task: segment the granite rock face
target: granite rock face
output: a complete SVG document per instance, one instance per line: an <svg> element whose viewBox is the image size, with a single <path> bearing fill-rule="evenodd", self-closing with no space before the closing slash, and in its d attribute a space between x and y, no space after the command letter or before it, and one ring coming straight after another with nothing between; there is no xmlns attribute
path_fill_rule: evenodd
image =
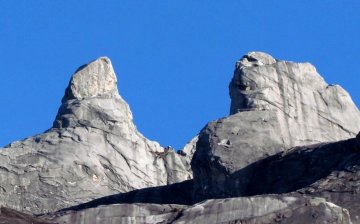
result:
<svg viewBox="0 0 360 224"><path fill-rule="evenodd" d="M188 223L190 219L192 223L251 223L255 224L278 223L337 223L351 223L348 211L338 206L319 198L294 197L276 196L261 196L257 197L218 199L209 200L186 209L182 212L179 218L174 223Z"/></svg>
<svg viewBox="0 0 360 224"><path fill-rule="evenodd" d="M237 171L228 176L223 184L213 183L222 186L221 194L206 194L207 197L214 198L218 197L222 198L231 197L247 197L257 195L266 195L270 194L294 196L321 197L328 201L348 210L351 216L353 223L360 223L360 205L358 202L360 198L360 153L359 136L359 137L337 142L313 144L313 145L295 147L271 156L268 156Z"/></svg>
<svg viewBox="0 0 360 224"><path fill-rule="evenodd" d="M310 63L298 63L276 60L269 55L259 52L251 52L237 62L233 78L229 86L231 99L231 116L211 122L200 132L195 153L192 162L192 167L194 174L195 189L194 194L195 200L199 201L211 197L225 197L244 194L248 183L253 177L253 166L248 166L265 158L295 146L307 145L322 142L336 141L355 137L360 129L360 113L348 93L339 86L328 85ZM241 178L234 178L234 174L241 172ZM234 186L230 191L226 190L229 185Z"/></svg>
<svg viewBox="0 0 360 224"><path fill-rule="evenodd" d="M351 221L347 210L328 202L321 198L315 198L284 196L261 196L257 197L238 198L218 199L213 199L191 206L187 206L167 204L160 205L156 204L116 204L85 209L84 210L60 212L53 215L49 215L48 218L61 224L70 223L76 223L80 224L91 223L172 223L250 223L258 224L273 223L299 223L299 219L303 223L337 223L350 224Z"/></svg>
<svg viewBox="0 0 360 224"><path fill-rule="evenodd" d="M275 130L280 129L276 115L268 111L246 111L210 123L201 131L197 145L197 149L191 162L194 173L195 190L194 197L197 202L207 198L219 198L231 196L233 191L242 192L247 185L249 179L245 178L239 179L229 179L230 175L252 164L259 160L267 157L285 149L282 138ZM230 181L234 187L230 194L227 189ZM252 170L246 170L245 175L251 175Z"/></svg>
<svg viewBox="0 0 360 224"><path fill-rule="evenodd" d="M305 145L322 142L335 141L354 137L360 129L360 113L349 95L343 88L338 85L329 85L324 80L317 72L315 67L309 63L297 63L286 61L275 60L272 56L261 52L250 52L237 62L233 78L229 86L231 101L230 113L233 114L243 111L272 111L277 112L278 119L281 126L277 131L281 134L288 145L293 146Z"/></svg>
<svg viewBox="0 0 360 224"><path fill-rule="evenodd" d="M0 204L21 211L30 211L34 213L41 213L53 211L95 199L104 196L141 188L164 185L191 179L192 175L188 159L172 150L164 149L156 142L151 141L142 136L137 130L132 120L132 115L128 105L119 95L117 87L117 80L109 58L102 57L80 68L73 75L62 100L62 104L51 129L44 133L21 141L12 143L0 151Z"/></svg>
<svg viewBox="0 0 360 224"><path fill-rule="evenodd" d="M103 57L79 68L71 78L52 128L42 134L10 144L0 151L0 223L203 223L360 223L360 193L360 114L350 97L340 86L327 85L311 64L280 61L263 52L250 52L237 62L235 73L230 85L231 115L211 122L181 150L176 152L169 147L163 148L158 143L148 140L138 132L132 120L132 115L128 105L118 93L116 77L109 58Z"/></svg>
<svg viewBox="0 0 360 224"><path fill-rule="evenodd" d="M327 201L327 205L335 204L349 212L353 223L360 223L360 206L358 202L360 198L360 147L357 143L358 139L354 138L337 142L316 144L307 146L295 147L284 152L269 156L238 171L231 175L229 179L237 179L248 178L244 174L249 168L252 172L252 177L240 185L242 190L240 193L230 180L226 183L223 190L228 195L206 195L210 198L221 197L228 200L207 200L194 206L191 194L193 190L193 181L187 181L166 186L149 188L105 197L83 204L69 208L57 214L73 214L70 216L79 216L76 211L81 211L83 215L90 208L94 209L101 206L103 211L107 211L107 206L117 204L144 204L141 206L146 208L146 204L173 204L182 205L184 210L191 208L187 216L182 212L183 220L197 220L200 216L199 223L206 222L205 216L215 220L217 215L219 219L225 218L220 215L227 209L228 214L237 213L228 207L223 205L230 201L236 206L243 206L249 200L253 206L262 209L272 206L273 202L266 203L257 201L258 198L272 198L295 197L297 201L302 202L305 210L310 198L320 197ZM313 223L317 220L309 222L302 216L288 223ZM297 207L288 206L285 210L291 214L298 212ZM312 216L321 219L324 214L312 210ZM336 210L330 210L336 216L344 216ZM255 217L253 223L259 223L261 219L253 214ZM114 217L118 217L118 212L111 210ZM242 198L229 198L238 196ZM201 217L203 212L205 217ZM269 221L267 223L277 223Z"/></svg>
<svg viewBox="0 0 360 224"><path fill-rule="evenodd" d="M360 149L356 138L332 143L326 143L297 147L266 158L250 165L253 171L253 178L244 186L245 191L238 198L210 199L194 205L191 203L192 180L165 186L138 190L131 192L114 195L98 199L54 213L43 216L43 218L61 223L110 223L114 222L125 223L214 223L360 223L358 215L360 211L359 202L359 167ZM225 188L229 192L235 192L236 188L229 183ZM244 175L240 172L234 174L231 178L238 178Z"/></svg>

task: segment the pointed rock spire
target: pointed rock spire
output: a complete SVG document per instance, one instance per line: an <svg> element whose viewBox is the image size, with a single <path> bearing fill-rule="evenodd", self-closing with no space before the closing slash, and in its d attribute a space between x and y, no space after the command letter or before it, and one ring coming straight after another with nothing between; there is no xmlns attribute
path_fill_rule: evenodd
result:
<svg viewBox="0 0 360 224"><path fill-rule="evenodd" d="M68 86L65 92L65 95L62 101L74 99L78 99L79 100L96 97L110 98L115 97L119 97L117 86L117 81L115 73L113 69L112 64L109 58L105 57L101 57L96 60L89 63L78 68L75 73L72 77Z"/></svg>
<svg viewBox="0 0 360 224"><path fill-rule="evenodd" d="M118 93L116 77L109 58L102 57L79 68L71 78L52 128L42 134L9 145L6 150L0 150L0 162L3 166L0 170L0 204L23 211L31 211L35 213L42 213L57 210L96 198L121 192L127 192L132 190L169 184L186 180L192 177L188 159L172 150L165 150L156 142L150 141L137 131L132 118L132 114L128 105Z"/></svg>
<svg viewBox="0 0 360 224"><path fill-rule="evenodd" d="M97 128L101 130L122 133L136 130L132 120L132 114L128 105L121 97L119 94L117 86L117 79L111 63L110 59L106 57L101 57L78 68L72 76L72 77L67 88L57 115L53 125L54 128L59 128L85 126L90 127Z"/></svg>

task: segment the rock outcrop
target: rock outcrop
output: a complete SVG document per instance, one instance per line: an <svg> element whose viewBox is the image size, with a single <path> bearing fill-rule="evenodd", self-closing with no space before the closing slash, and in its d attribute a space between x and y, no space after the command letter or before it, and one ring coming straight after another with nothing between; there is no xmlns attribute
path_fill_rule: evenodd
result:
<svg viewBox="0 0 360 224"><path fill-rule="evenodd" d="M117 80L110 60L104 57L79 68L73 76L62 100L62 104L57 115L52 128L42 134L17 142L12 143L0 151L0 204L12 208L22 211L30 211L34 213L41 213L53 211L85 202L104 196L148 187L164 185L191 179L192 175L188 159L172 150L162 148L158 143L148 140L137 131L132 119L132 115L128 105L119 95L117 87Z"/></svg>
<svg viewBox="0 0 360 224"><path fill-rule="evenodd" d="M227 197L233 195L241 195L245 193L247 184L253 177L253 166L249 166L267 157L283 151L292 147L339 140L355 137L360 129L360 113L347 92L340 87L327 84L310 63L298 63L274 60L270 55L258 52L251 52L237 62L233 78L229 86L231 99L231 116L211 122L200 132L195 153L192 162L192 167L194 174L195 191L194 196L198 201L210 197ZM234 173L241 171L241 178L234 178ZM226 190L229 185L233 186L231 194Z"/></svg>
<svg viewBox="0 0 360 224"><path fill-rule="evenodd" d="M280 127L277 131L283 138L284 142L290 146L298 146L321 142L336 141L349 138L354 137L360 129L360 113L349 95L343 88L338 85L329 85L324 80L317 72L314 66L309 63L297 63L286 61L275 60L272 56L261 52L250 52L237 62L233 78L229 86L231 101L230 113L233 114L243 111L272 111L276 113Z"/></svg>
<svg viewBox="0 0 360 224"><path fill-rule="evenodd" d="M147 139L136 130L129 107L118 93L116 77L109 58L101 58L78 69L72 77L63 97L61 106L52 127L44 133L9 145L0 151L0 206L0 223L75 223L310 223L360 223L360 193L360 113L345 90L338 86L328 85L310 64L289 62L276 60L266 53L250 52L237 62L234 76L230 84L231 115L209 123L181 150L176 152Z"/></svg>

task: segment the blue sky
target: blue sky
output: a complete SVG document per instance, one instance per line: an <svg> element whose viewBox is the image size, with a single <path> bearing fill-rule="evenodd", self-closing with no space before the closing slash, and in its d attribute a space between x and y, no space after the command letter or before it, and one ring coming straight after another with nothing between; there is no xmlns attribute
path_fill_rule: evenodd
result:
<svg viewBox="0 0 360 224"><path fill-rule="evenodd" d="M102 56L110 57L117 74L120 93L129 104L134 116L134 121L138 128L147 138L158 141L164 146L169 145L180 148L203 128L208 121L229 115L229 104L228 85L233 73L235 61L249 51L266 51L276 58L302 62L308 61L315 65L328 83L341 84L351 95L356 104L360 105L359 73L358 69L360 46L360 1L355 0L333 1L326 0L304 1L269 0L251 1L229 0L228 1L202 0L166 1L131 0L115 1L83 1L49 0L30 1L26 0L12 1L0 1L0 69L1 84L0 93L2 104L0 112L0 146L44 131L51 127L67 84L74 71L81 65Z"/></svg>

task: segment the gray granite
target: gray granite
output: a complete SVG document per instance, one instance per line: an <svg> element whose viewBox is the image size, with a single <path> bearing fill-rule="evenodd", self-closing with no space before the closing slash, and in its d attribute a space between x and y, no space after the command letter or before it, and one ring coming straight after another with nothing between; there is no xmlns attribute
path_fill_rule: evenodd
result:
<svg viewBox="0 0 360 224"><path fill-rule="evenodd" d="M127 103L122 99L118 92L116 76L109 59L102 57L78 69L72 77L63 97L61 105L52 128L42 134L12 143L0 151L0 204L21 211L30 211L34 213L42 213L56 210L92 200L104 196L149 187L165 185L190 179L192 178L188 157L179 154L172 150L165 149L156 142L146 139L142 134L138 132L133 122L132 114Z"/></svg>

